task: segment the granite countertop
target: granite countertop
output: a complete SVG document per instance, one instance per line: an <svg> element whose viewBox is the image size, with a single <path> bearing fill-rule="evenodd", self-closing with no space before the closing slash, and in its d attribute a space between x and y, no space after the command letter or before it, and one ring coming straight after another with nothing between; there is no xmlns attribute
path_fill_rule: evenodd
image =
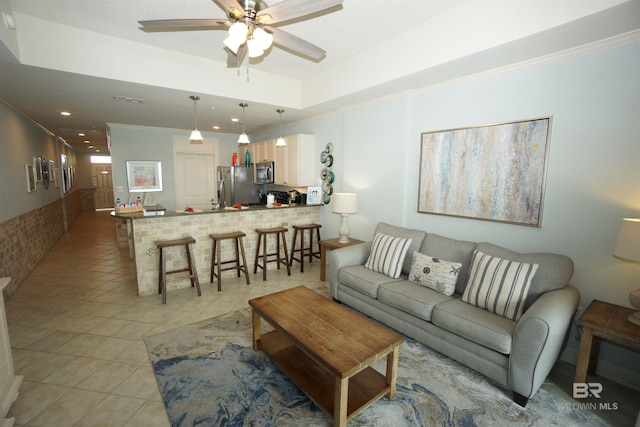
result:
<svg viewBox="0 0 640 427"><path fill-rule="evenodd" d="M276 211L286 209L291 209L313 207L319 207L323 205L314 205L294 204L288 205L284 204L280 207L267 207L266 205L252 206L245 206L241 209L230 208L232 207L204 210L196 210L193 212L173 211L167 210L163 207L159 205L154 208L145 208L144 212L126 213L115 213L115 211L111 212L111 215L117 218L130 219L161 217L179 217L193 215L228 213L242 212L262 210Z"/></svg>

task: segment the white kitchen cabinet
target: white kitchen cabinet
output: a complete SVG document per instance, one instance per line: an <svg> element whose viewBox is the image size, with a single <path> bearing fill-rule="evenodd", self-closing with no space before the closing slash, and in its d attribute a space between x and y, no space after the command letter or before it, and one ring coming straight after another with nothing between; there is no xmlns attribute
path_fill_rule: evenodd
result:
<svg viewBox="0 0 640 427"><path fill-rule="evenodd" d="M250 144L250 146L253 146L253 151L250 150L251 156L251 162L254 163L266 161L275 161L275 150L274 152L275 140L269 140Z"/></svg>
<svg viewBox="0 0 640 427"><path fill-rule="evenodd" d="M16 376L14 370L6 318L3 295L3 291L10 283L10 278L0 278L0 427L11 426L14 424L14 418L9 419L5 418L11 405L17 397L19 388L23 378L22 376Z"/></svg>
<svg viewBox="0 0 640 427"><path fill-rule="evenodd" d="M315 147L315 135L301 134L286 136L287 147L275 147L276 152L275 157L275 165L276 173L275 178L276 184L284 185L293 187L314 186L317 177L316 164L320 161L316 158Z"/></svg>

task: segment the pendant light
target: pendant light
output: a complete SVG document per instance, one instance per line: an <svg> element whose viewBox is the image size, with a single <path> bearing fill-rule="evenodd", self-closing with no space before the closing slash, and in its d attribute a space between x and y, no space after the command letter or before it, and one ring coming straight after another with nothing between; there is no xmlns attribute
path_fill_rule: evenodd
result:
<svg viewBox="0 0 640 427"><path fill-rule="evenodd" d="M282 113L286 110L280 109L275 110L278 112L280 117L279 122L280 123L279 130L280 130L279 135L281 135L277 138L275 146L278 147L283 147L287 146L286 140L285 139L282 135L282 126L281 117Z"/></svg>
<svg viewBox="0 0 640 427"><path fill-rule="evenodd" d="M245 132L245 108L249 105L246 103L240 103L239 105L241 106L243 110L242 121L242 133L239 137L238 142L238 144L249 144L250 142L248 135Z"/></svg>
<svg viewBox="0 0 640 427"><path fill-rule="evenodd" d="M197 124L196 103L199 99L200 101L200 97L192 95L190 98L194 103L194 127L193 131L192 131L189 139L191 144L202 144L203 138L200 132L197 128Z"/></svg>

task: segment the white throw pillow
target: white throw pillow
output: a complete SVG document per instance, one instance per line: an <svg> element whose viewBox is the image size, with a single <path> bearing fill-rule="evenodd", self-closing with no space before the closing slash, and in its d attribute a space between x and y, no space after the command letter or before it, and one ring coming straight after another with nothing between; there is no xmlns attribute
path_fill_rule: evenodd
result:
<svg viewBox="0 0 640 427"><path fill-rule="evenodd" d="M532 264L513 261L487 255L476 250L473 257L468 283L462 297L462 301L478 307L486 309L496 314L515 321L519 320L523 312L525 302L531 282L538 268L538 264Z"/></svg>
<svg viewBox="0 0 640 427"><path fill-rule="evenodd" d="M393 278L398 278L400 277L405 256L413 239L389 236L378 232L373 239L371 251L368 259L365 265L366 268L384 274Z"/></svg>
<svg viewBox="0 0 640 427"><path fill-rule="evenodd" d="M420 253L421 252L414 252L409 277L409 281L435 290L445 295L450 296L455 292L455 287L462 264L443 260Z"/></svg>

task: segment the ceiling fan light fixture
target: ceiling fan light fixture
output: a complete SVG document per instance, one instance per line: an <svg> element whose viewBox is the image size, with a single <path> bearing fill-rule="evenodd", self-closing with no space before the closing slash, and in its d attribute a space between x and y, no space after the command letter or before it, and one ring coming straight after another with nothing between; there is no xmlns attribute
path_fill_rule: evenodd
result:
<svg viewBox="0 0 640 427"><path fill-rule="evenodd" d="M248 57L253 58L258 57L264 54L264 50L261 48L260 44L257 40L253 39L251 39L247 41L248 53Z"/></svg>
<svg viewBox="0 0 640 427"><path fill-rule="evenodd" d="M253 38L258 44L263 51L268 49L272 45L273 39L273 35L267 32L261 28L256 28L253 32Z"/></svg>
<svg viewBox="0 0 640 427"><path fill-rule="evenodd" d="M229 38L233 40L240 45L246 41L247 37L248 30L248 26L242 21L238 21L233 24L229 27Z"/></svg>
<svg viewBox="0 0 640 427"><path fill-rule="evenodd" d="M228 38L223 41L223 44L230 50L235 54L237 54L239 48L242 43L243 42L239 42L230 36Z"/></svg>

